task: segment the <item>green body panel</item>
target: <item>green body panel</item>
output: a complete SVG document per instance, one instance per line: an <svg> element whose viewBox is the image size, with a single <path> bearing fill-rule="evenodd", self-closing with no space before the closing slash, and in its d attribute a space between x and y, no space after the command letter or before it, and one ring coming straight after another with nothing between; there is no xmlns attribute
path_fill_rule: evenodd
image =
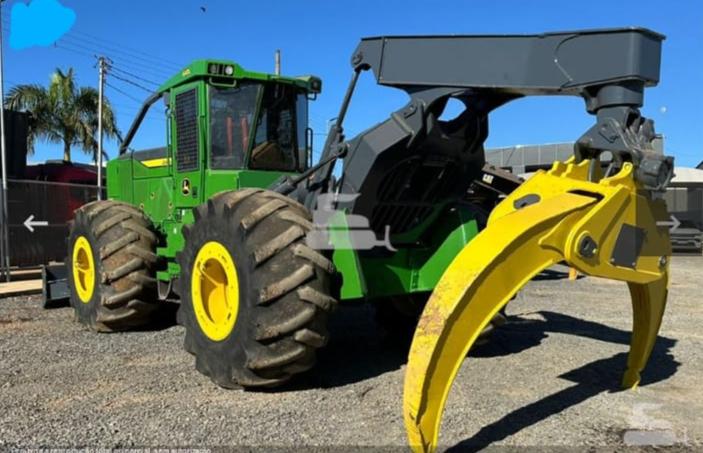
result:
<svg viewBox="0 0 703 453"><path fill-rule="evenodd" d="M330 241L334 248L332 255L332 259L335 266L342 278L342 284L340 290L340 299L345 300L363 298L367 293L367 288L363 277L361 273L361 265L357 253L351 246L352 242L349 236L349 229L345 217L342 212L338 212L329 223L330 227L334 224L335 228L329 227Z"/></svg>
<svg viewBox="0 0 703 453"><path fill-rule="evenodd" d="M331 232L331 239L336 248L333 253L333 262L342 275L341 299L373 299L406 294L432 291L446 269L454 258L479 232L479 226L471 210L460 207L455 209L445 210L435 220L433 224L427 226L421 240L412 246L398 247L397 251L378 256L362 251L349 250L349 231L339 229Z"/></svg>
<svg viewBox="0 0 703 453"><path fill-rule="evenodd" d="M136 204L133 200L133 177L132 160L121 160L117 159L108 162L106 167L107 189L108 198L120 200L132 204Z"/></svg>
<svg viewBox="0 0 703 453"><path fill-rule="evenodd" d="M209 160L210 115L209 110L210 86L223 87L235 87L240 79L295 85L308 93L317 94L322 86L320 80L314 77L286 77L247 71L231 61L200 60L195 62L165 83L159 90L172 103L180 93L195 89L197 96L197 169L179 172L175 156L178 133L175 113L170 109L166 119L169 124L166 155L156 159L138 159L129 153L109 162L107 168L108 198L125 201L141 208L152 221L161 236L161 243L156 252L165 263L157 273L157 279L167 282L179 277L180 269L175 260L176 254L184 248L183 226L194 222L193 209L219 192L252 187L267 188L284 175L292 174L284 172L241 169L231 170L212 169ZM456 255L477 233L477 224L469 209L438 206L436 213L411 231L392 239L399 249L395 253L374 254L350 249L350 231L342 214L336 218L331 236L334 247L332 258L342 278L340 298L344 300L377 298L432 290L447 267ZM229 65L231 75L224 74ZM244 167L249 166L248 157Z"/></svg>

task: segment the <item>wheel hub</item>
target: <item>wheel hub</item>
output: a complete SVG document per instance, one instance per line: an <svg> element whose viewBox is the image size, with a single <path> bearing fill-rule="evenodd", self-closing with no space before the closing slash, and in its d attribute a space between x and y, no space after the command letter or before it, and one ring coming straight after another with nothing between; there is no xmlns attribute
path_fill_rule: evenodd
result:
<svg viewBox="0 0 703 453"><path fill-rule="evenodd" d="M82 303L87 304L92 298L95 282L95 267L92 249L89 242L84 236L80 236L76 241L73 248L72 267L74 287L78 296Z"/></svg>
<svg viewBox="0 0 703 453"><path fill-rule="evenodd" d="M235 263L227 249L220 243L212 241L203 245L198 252L192 270L191 294L193 309L198 323L202 332L210 339L214 341L221 341L229 336L235 326L239 305L239 286Z"/></svg>

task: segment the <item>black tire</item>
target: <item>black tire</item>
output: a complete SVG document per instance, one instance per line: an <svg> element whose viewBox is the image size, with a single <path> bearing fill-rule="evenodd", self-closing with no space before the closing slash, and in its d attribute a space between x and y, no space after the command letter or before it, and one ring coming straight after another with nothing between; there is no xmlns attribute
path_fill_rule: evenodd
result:
<svg viewBox="0 0 703 453"><path fill-rule="evenodd" d="M374 305L376 321L388 334L402 342L412 339L416 327L423 309L430 295L429 293L418 293L402 296L390 297L385 299L376 301Z"/></svg>
<svg viewBox="0 0 703 453"><path fill-rule="evenodd" d="M71 293L70 300L78 321L94 331L103 332L123 331L143 326L151 321L151 316L159 305L156 296L156 281L154 277L157 256L155 252L157 238L147 217L137 208L129 204L113 201L97 201L85 205L77 210L70 226L68 245L67 269ZM80 299L74 279L73 264L73 252L79 237L84 237L90 246L95 270L92 296L86 303Z"/></svg>
<svg viewBox="0 0 703 453"><path fill-rule="evenodd" d="M332 262L305 244L305 236L312 227L309 212L294 200L271 191L259 189L243 189L219 194L195 210L195 223L182 229L186 242L184 249L177 257L181 270L180 286L181 302L179 317L186 329L184 348L195 356L197 369L218 385L228 388L274 387L288 381L292 376L310 369L316 361L316 350L328 342L327 315L337 304L330 291L334 270ZM203 245L213 241L225 247L234 262L238 281L238 309L234 326L225 338L214 340L203 331L195 314L191 284L196 257Z"/></svg>

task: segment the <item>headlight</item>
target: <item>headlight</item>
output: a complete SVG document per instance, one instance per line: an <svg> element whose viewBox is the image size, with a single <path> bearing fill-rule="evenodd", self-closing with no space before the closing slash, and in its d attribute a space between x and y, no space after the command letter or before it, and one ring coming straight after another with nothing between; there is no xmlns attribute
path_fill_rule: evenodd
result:
<svg viewBox="0 0 703 453"><path fill-rule="evenodd" d="M229 76L232 76L234 73L234 67L229 65L225 67L225 74Z"/></svg>

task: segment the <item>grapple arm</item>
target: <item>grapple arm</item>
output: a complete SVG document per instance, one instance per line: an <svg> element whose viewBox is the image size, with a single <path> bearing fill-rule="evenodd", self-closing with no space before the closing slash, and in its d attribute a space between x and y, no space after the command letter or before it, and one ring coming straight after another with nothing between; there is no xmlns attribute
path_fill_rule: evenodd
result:
<svg viewBox="0 0 703 453"><path fill-rule="evenodd" d="M656 225L667 218L664 201L652 199L635 180L633 163L625 163L617 175L593 182L590 159L578 163L573 158L567 163L556 162L549 172L540 171L504 200L492 213L486 229L464 248L451 264L438 284L423 313L412 344L406 373L404 407L405 421L411 446L418 451L432 451L436 445L442 411L450 388L460 366L474 341L493 316L534 276L551 265L564 261L584 274L627 282L630 288L634 313L634 326L629 357L622 385L629 387L636 386L653 347L666 303L670 246L667 228Z"/></svg>
<svg viewBox="0 0 703 453"><path fill-rule="evenodd" d="M673 174L673 159L654 152L651 142L655 138L653 123L639 115L645 87L658 83L661 36L642 29L612 30L519 37L446 37L412 46L412 38L385 39L364 43L359 48L381 84L402 87L410 92L418 111L436 90L402 77L406 60L399 57L417 47L415 58L429 58L431 70L420 67L413 77L425 77L428 70L436 74L431 82L451 85L460 79L479 94L473 101L503 95L509 98L532 94L577 94L585 98L587 110L596 115L596 123L576 143L574 157L566 162L556 162L551 170L538 172L501 202L491 214L486 228L456 256L439 282L422 315L411 346L405 380L404 415L410 444L416 451L431 451L436 448L442 412L452 383L471 346L492 317L536 274L555 263L564 262L584 274L626 282L630 288L634 317L632 340L623 386L636 387L656 339L667 299L668 265L671 252L667 227L658 225L668 219L665 203L655 194L665 189ZM612 154L612 165L602 174L600 157L605 152ZM437 51L443 45L449 50L444 53Z"/></svg>

